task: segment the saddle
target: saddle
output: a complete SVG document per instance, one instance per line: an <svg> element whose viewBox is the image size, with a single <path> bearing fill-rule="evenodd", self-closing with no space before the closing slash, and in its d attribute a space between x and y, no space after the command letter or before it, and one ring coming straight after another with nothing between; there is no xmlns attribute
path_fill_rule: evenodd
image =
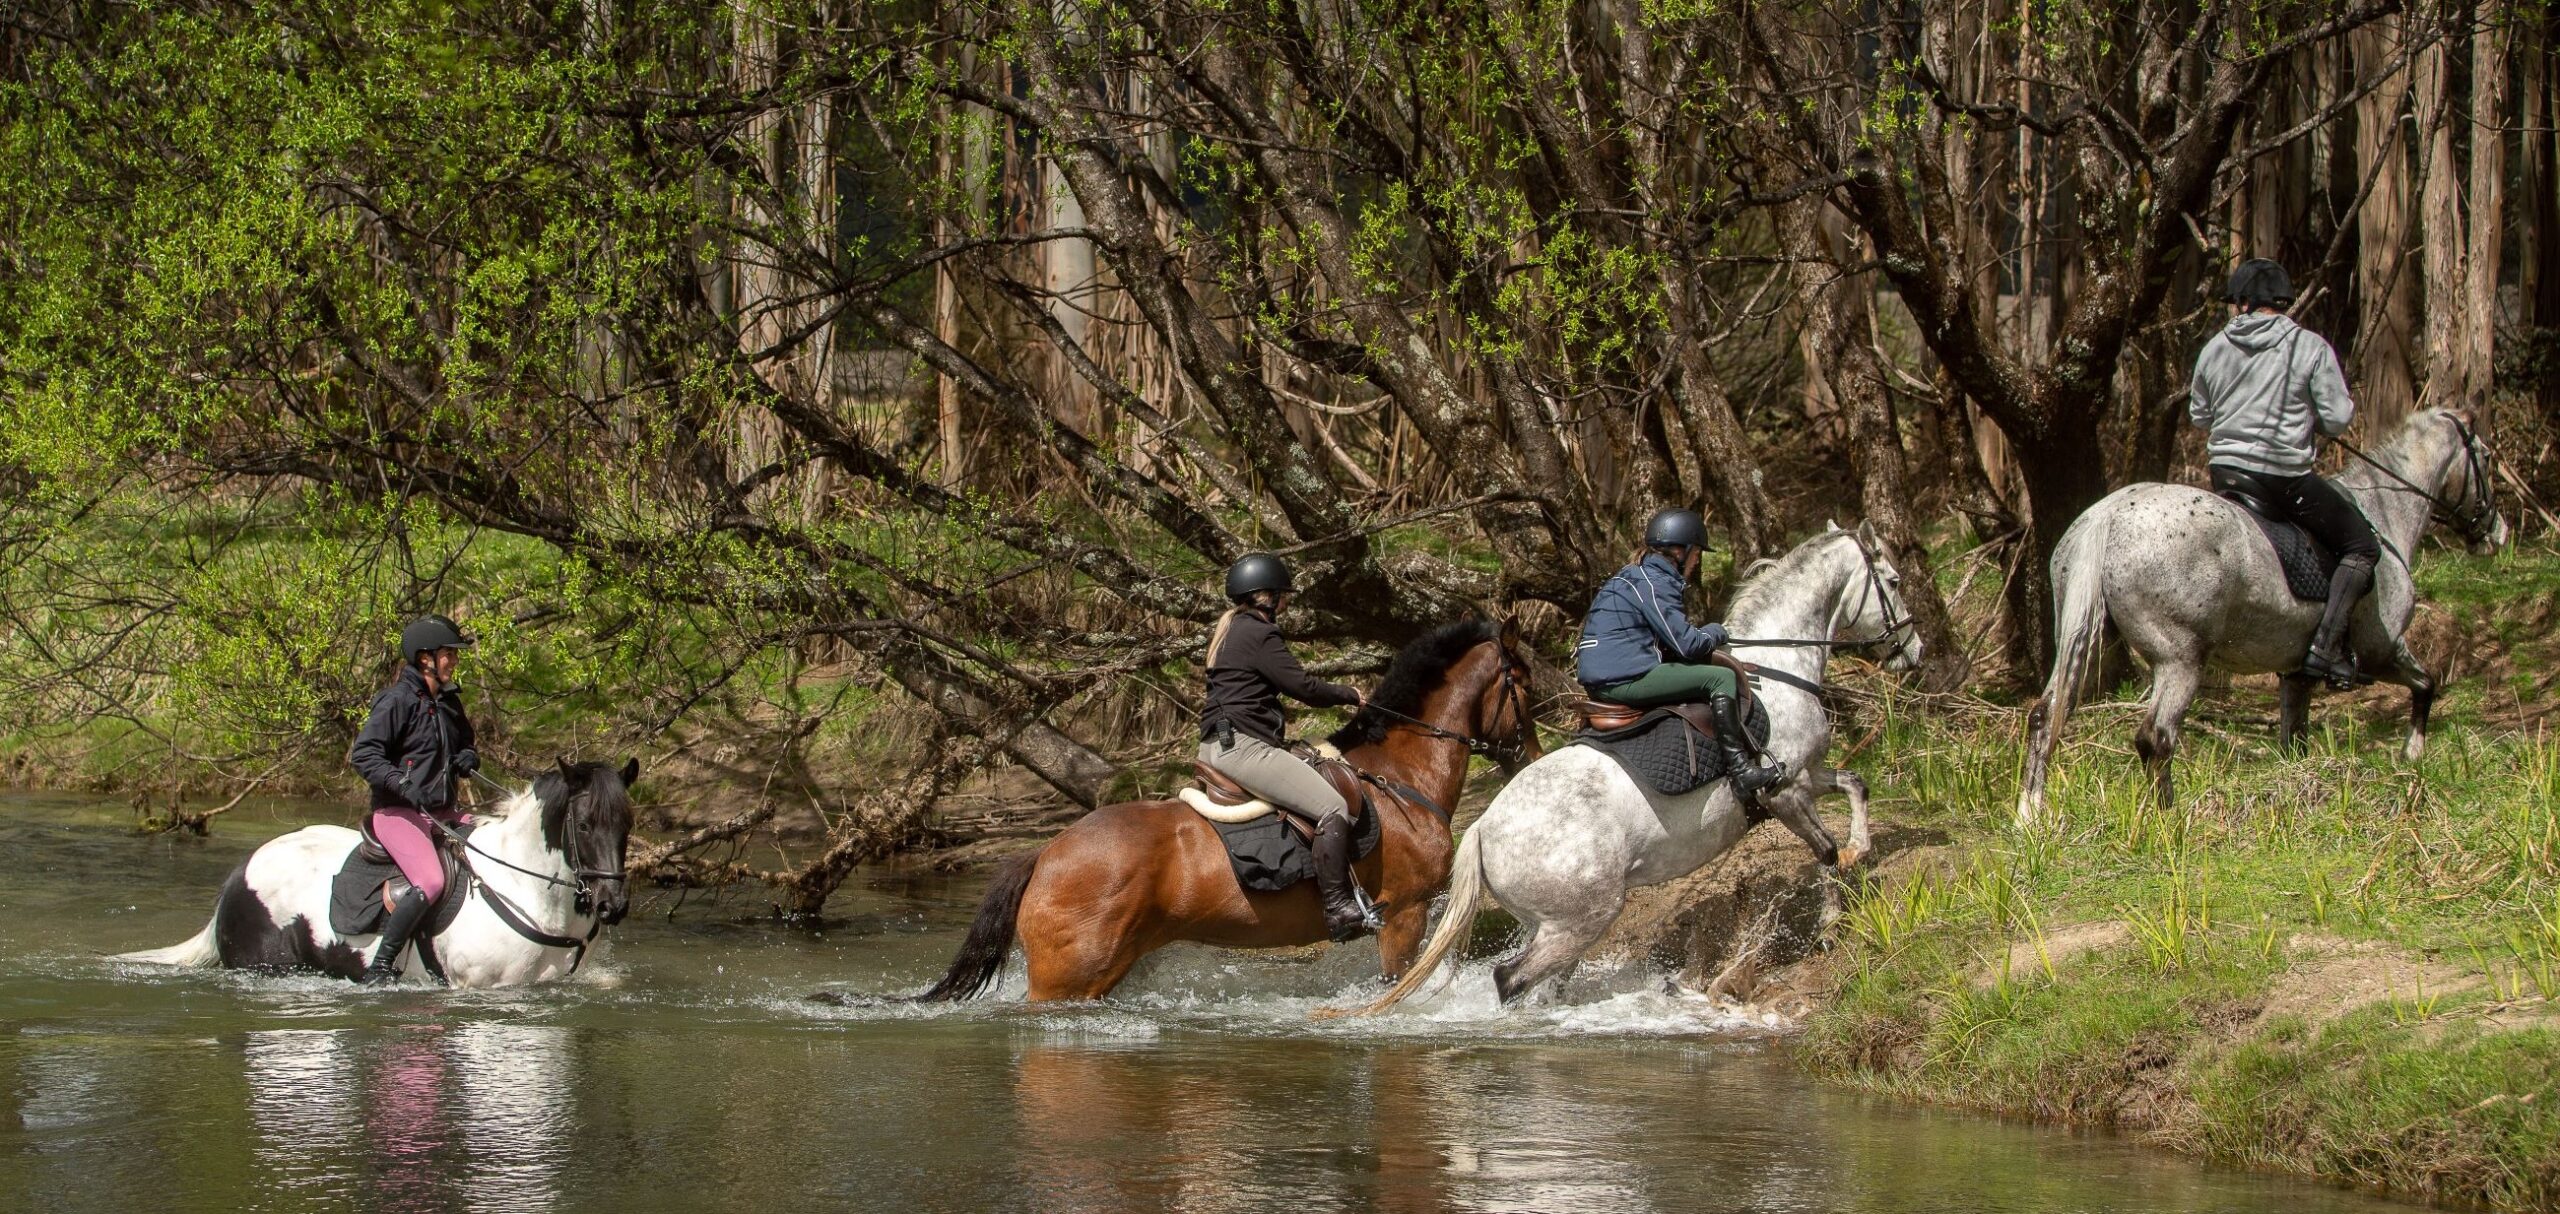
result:
<svg viewBox="0 0 2560 1214"><path fill-rule="evenodd" d="M412 887L389 853L372 834L369 815L359 826L360 840L350 852L332 882L330 909L331 928L343 937L377 933L390 908ZM469 893L470 872L461 855L460 845L453 837L438 834L436 842L445 877L443 896L419 932L424 938L436 935L452 922ZM457 832L467 836L473 825L464 825Z"/></svg>
<svg viewBox="0 0 2560 1214"><path fill-rule="evenodd" d="M1592 747L1611 757L1633 778L1663 796L1684 794L1725 776L1725 767L1713 717L1704 704L1687 703L1642 709L1584 699L1573 704L1582 724L1574 743ZM1739 713L1748 742L1754 749L1765 748L1771 728L1766 708L1749 690L1749 666L1720 652L1715 658L1745 675ZM1763 813L1755 807L1748 811L1755 822Z"/></svg>
<svg viewBox="0 0 2560 1214"><path fill-rule="evenodd" d="M1312 825L1296 814L1259 799L1212 766L1194 760L1195 785L1180 789L1177 797L1213 824L1227 849L1232 867L1242 889L1276 893L1313 878ZM1382 824L1358 770L1342 759L1320 755L1302 747L1295 748L1355 811L1353 859L1365 859L1377 849L1382 837Z"/></svg>
<svg viewBox="0 0 2560 1214"><path fill-rule="evenodd" d="M2293 598L2304 601L2325 601L2337 558L2302 527L2265 501L2240 489L2224 488L2215 492L2235 504L2256 521L2273 549Z"/></svg>

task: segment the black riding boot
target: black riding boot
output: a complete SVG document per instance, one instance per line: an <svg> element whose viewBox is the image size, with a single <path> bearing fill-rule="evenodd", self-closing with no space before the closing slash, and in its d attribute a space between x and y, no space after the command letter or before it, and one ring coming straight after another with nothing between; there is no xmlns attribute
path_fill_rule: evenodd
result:
<svg viewBox="0 0 2560 1214"><path fill-rule="evenodd" d="M2302 667L2304 675L2323 680L2334 690L2349 690L2355 685L2358 671L2353 656L2344 645L2352 613L2371 585L2374 568L2370 559L2351 557L2341 560L2332 575L2323 614Z"/></svg>
<svg viewBox="0 0 2560 1214"><path fill-rule="evenodd" d="M1315 879L1329 937L1340 943L1377 930L1382 922L1373 909L1366 907L1355 889L1351 869L1353 844L1351 819L1346 813L1329 813L1318 822L1312 842Z"/></svg>
<svg viewBox="0 0 2560 1214"><path fill-rule="evenodd" d="M374 985L396 981L402 973L396 966L397 958L428 915L432 905L421 891L412 887L403 892L387 913L377 950L369 966L357 980L361 985Z"/></svg>
<svg viewBox="0 0 2560 1214"><path fill-rule="evenodd" d="M1786 774L1782 766L1762 761L1745 732L1737 702L1733 697L1717 695L1707 701L1716 725L1717 741L1723 758L1729 783L1737 800L1747 807L1756 807L1761 793L1783 781Z"/></svg>

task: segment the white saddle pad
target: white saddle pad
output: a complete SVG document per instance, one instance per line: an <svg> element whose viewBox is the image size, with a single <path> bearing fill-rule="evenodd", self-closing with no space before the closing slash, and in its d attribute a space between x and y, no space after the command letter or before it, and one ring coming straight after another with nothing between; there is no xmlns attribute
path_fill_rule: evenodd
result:
<svg viewBox="0 0 2560 1214"><path fill-rule="evenodd" d="M1202 816L1214 822L1233 824L1245 822L1276 812L1275 807L1266 801L1256 800L1233 806L1220 804L1210 799L1203 790L1195 787L1183 787L1176 796Z"/></svg>

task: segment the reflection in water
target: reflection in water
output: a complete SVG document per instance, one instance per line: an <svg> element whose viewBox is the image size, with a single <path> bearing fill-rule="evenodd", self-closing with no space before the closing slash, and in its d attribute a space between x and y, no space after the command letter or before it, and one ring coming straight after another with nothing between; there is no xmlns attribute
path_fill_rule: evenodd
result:
<svg viewBox="0 0 2560 1214"><path fill-rule="evenodd" d="M276 1191L315 1195L338 1190L346 1177L334 1166L356 1155L364 1129L356 1095L354 1066L346 1034L332 1030L274 1030L249 1033L243 1059L251 1124L256 1132L252 1153Z"/></svg>
<svg viewBox="0 0 2560 1214"><path fill-rule="evenodd" d="M551 1209L561 1172L572 1141L574 1110L570 1093L576 1084L572 1031L562 1027L483 1022L463 1026L450 1037L447 1053L458 1071L464 1108L463 1139L472 1174L471 1209L510 1212Z"/></svg>
<svg viewBox="0 0 2560 1214"><path fill-rule="evenodd" d="M564 1028L483 1022L448 1028L405 1025L386 1038L361 1039L343 1030L251 1033L244 1059L251 1120L258 1134L255 1156L277 1190L318 1195L344 1193L352 1181L365 1191L367 1208L395 1211L547 1209L553 1205L574 1113L570 1098L572 1035Z"/></svg>

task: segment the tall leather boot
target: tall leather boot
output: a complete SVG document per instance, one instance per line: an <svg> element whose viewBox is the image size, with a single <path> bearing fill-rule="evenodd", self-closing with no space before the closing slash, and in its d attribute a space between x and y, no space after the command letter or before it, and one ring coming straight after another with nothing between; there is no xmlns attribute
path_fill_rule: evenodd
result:
<svg viewBox="0 0 2560 1214"><path fill-rule="evenodd" d="M2352 613L2372 583L2374 566L2370 558L2351 557L2341 560L2331 577L2325 608L2302 667L2303 674L2323 680L2334 690L2349 690L2355 685L2358 671L2353 655L2344 648Z"/></svg>
<svg viewBox="0 0 2560 1214"><path fill-rule="evenodd" d="M396 981L402 974L395 961L427 917L432 905L421 890L411 887L403 892L387 914L376 952L368 967L356 980L362 985L376 985Z"/></svg>
<svg viewBox="0 0 2560 1214"><path fill-rule="evenodd" d="M1377 930L1383 924L1373 908L1366 907L1354 889L1351 870L1353 844L1351 818L1339 811L1325 815L1318 823L1312 842L1316 884L1329 937L1339 943Z"/></svg>
<svg viewBox="0 0 2560 1214"><path fill-rule="evenodd" d="M1787 774L1782 766L1766 762L1750 744L1736 700L1730 696L1716 695L1707 702L1717 730L1716 740L1723 758L1729 783L1737 800L1747 807L1756 807L1761 793L1782 782Z"/></svg>

